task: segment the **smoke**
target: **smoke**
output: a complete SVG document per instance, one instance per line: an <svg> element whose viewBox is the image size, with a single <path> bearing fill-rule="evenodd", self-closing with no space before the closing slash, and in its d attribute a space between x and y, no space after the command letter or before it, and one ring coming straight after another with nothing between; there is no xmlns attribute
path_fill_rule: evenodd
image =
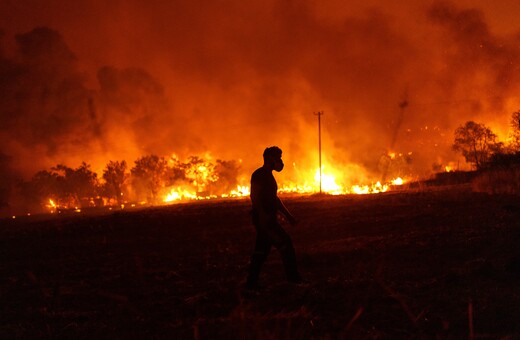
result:
<svg viewBox="0 0 520 340"><path fill-rule="evenodd" d="M491 33L482 12L475 9L459 10L447 4L438 4L431 7L428 13L429 18L447 34L446 41L452 44L445 50L446 54L445 63L446 72L442 80L448 91L452 92L455 98L462 96L473 97L477 103L475 110L500 112L504 110L508 99L514 96L514 92L518 89L520 72L518 39L510 41L496 37Z"/></svg>
<svg viewBox="0 0 520 340"><path fill-rule="evenodd" d="M1 152L9 157L9 167L26 177L43 168L62 163L75 167L82 161L90 162L98 174L109 160L125 160L130 164L140 156L153 153L166 156L174 153L181 158L210 152L216 159L242 160L245 174L261 163L261 153L266 146L277 145L283 148L287 170L280 178L289 178L304 169L317 167L317 119L312 113L322 110L322 146L325 165L340 167L348 178L371 179L381 176L381 156L391 151L403 154L409 162L405 174L425 176L432 172L433 166L459 160L451 149L454 129L469 119L485 123L503 137L512 112L518 110L520 37L494 33L483 10L441 2L411 5L399 2L385 7L364 2L266 1L195 1L147 2L131 1L102 4L85 0L72 4L55 1L45 5L33 0L33 6L4 5L18 20L4 18L3 51L0 55ZM29 7L42 9L37 19ZM404 101L409 104L403 111L398 105Z"/></svg>
<svg viewBox="0 0 520 340"><path fill-rule="evenodd" d="M166 107L164 93L161 85L145 71L137 68L119 69L107 66L100 68L98 73L99 90L86 88L84 77L78 67L77 59L58 31L49 28L41 27L24 34L15 35L19 53L12 59L2 58L1 96L3 124L0 131L3 145L17 167L26 171L26 175L39 169L60 163L81 162L81 161L96 162L110 154L118 154L122 157L135 155L137 151L142 153L165 152L157 144ZM121 150L131 150L133 154Z"/></svg>
<svg viewBox="0 0 520 340"><path fill-rule="evenodd" d="M84 86L76 65L76 58L63 41L58 33L47 28L37 28L28 33L17 35L16 40L20 52L12 59L2 58L2 78L0 101L2 106L1 117L3 123L1 128L2 144L8 154L18 166L24 168L26 164L39 163L41 158L52 157L66 151L71 144L79 150L93 138L86 128L91 124L86 108L89 92Z"/></svg>

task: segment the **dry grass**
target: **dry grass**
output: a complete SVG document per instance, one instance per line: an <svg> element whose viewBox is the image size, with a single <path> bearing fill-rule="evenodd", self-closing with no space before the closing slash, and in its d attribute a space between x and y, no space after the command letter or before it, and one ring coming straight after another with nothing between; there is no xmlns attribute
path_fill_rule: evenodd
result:
<svg viewBox="0 0 520 340"><path fill-rule="evenodd" d="M258 339L419 338L520 337L520 296L518 292L520 277L520 202L510 195L489 195L455 187L428 191L403 192L364 196L321 196L288 198L286 203L301 222L296 228L286 228L293 238L301 270L311 284L305 288L286 284L279 255L273 251L262 273L263 290L252 294L242 289L254 235L248 216L249 201L200 202L105 215L4 220L0 229L0 338L39 337L67 338L124 337L197 339L218 338Z"/></svg>
<svg viewBox="0 0 520 340"><path fill-rule="evenodd" d="M472 189L477 192L484 192L492 194L507 194L520 195L520 167L517 166L505 169L497 169L487 170L480 173L472 180Z"/></svg>

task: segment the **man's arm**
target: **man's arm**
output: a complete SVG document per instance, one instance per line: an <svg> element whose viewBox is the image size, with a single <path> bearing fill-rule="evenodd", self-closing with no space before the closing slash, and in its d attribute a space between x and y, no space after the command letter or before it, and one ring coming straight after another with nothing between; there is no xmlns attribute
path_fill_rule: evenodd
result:
<svg viewBox="0 0 520 340"><path fill-rule="evenodd" d="M297 222L293 215L292 215L283 203L279 197L277 197L277 205L278 211L280 211L286 218L291 225L295 225Z"/></svg>

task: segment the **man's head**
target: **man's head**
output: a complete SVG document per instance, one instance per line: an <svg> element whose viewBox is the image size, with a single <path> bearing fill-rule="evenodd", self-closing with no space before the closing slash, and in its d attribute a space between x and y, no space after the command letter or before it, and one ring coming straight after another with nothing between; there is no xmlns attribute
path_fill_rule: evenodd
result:
<svg viewBox="0 0 520 340"><path fill-rule="evenodd" d="M266 167L270 169L270 170L274 170L278 172L282 171L284 164L281 158L282 156L282 150L276 146L272 146L265 149L263 154L264 162L264 167Z"/></svg>

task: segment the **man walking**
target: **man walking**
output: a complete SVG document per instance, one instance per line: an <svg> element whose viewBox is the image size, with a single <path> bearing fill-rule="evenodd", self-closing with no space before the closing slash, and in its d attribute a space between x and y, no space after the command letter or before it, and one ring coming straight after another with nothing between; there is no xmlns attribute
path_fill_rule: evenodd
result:
<svg viewBox="0 0 520 340"><path fill-rule="evenodd" d="M295 250L290 237L281 226L277 219L278 211L282 213L291 225L295 225L296 221L277 195L277 184L272 172L274 170L278 172L282 171L284 164L282 160L282 150L275 146L266 148L263 154L264 165L252 173L250 196L252 204L252 221L256 229L256 238L254 250L252 255L246 284L246 288L251 289L257 288L261 268L273 246L280 252L288 281L292 283L299 284L304 283L297 269Z"/></svg>

